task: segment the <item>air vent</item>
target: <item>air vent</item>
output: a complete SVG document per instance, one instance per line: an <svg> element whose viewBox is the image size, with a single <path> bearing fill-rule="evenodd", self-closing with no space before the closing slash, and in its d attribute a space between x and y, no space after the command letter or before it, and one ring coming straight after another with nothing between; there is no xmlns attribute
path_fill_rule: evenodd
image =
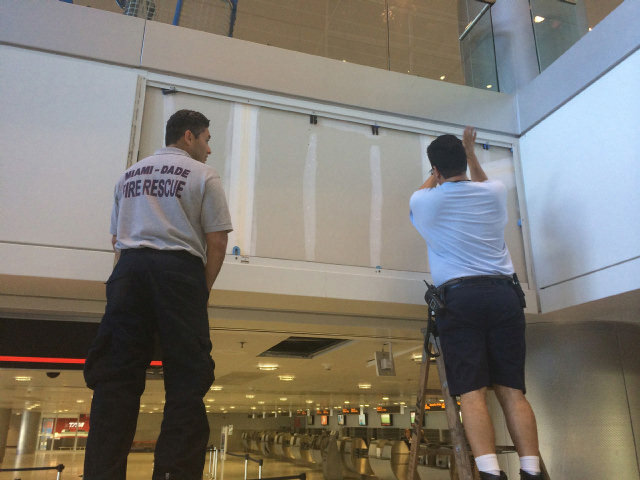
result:
<svg viewBox="0 0 640 480"><path fill-rule="evenodd" d="M267 350L259 355L261 357L273 357L296 358L302 358L309 359L339 346L349 341L344 339L308 337L295 337L290 337Z"/></svg>

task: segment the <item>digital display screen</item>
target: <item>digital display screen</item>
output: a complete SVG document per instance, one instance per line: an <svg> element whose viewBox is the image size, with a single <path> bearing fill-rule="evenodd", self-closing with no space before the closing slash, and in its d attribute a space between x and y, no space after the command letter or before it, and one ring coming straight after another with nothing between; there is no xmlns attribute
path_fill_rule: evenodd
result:
<svg viewBox="0 0 640 480"><path fill-rule="evenodd" d="M314 421L314 416L310 415L308 416L307 417L307 425L313 425Z"/></svg>
<svg viewBox="0 0 640 480"><path fill-rule="evenodd" d="M367 414L359 414L358 419L358 425L361 426L367 426Z"/></svg>
<svg viewBox="0 0 640 480"><path fill-rule="evenodd" d="M328 416L324 415L322 415L321 417L320 415L321 425L325 426L328 425Z"/></svg>
<svg viewBox="0 0 640 480"><path fill-rule="evenodd" d="M416 421L416 413L415 411L411 411L410 414L410 422L412 426L415 425Z"/></svg>
<svg viewBox="0 0 640 480"><path fill-rule="evenodd" d="M391 426L392 424L392 415L388 413L383 413L385 414L380 414L380 418L381 426Z"/></svg>
<svg viewBox="0 0 640 480"><path fill-rule="evenodd" d="M338 414L337 417L337 421L338 425L344 425L345 423L345 415L341 414Z"/></svg>

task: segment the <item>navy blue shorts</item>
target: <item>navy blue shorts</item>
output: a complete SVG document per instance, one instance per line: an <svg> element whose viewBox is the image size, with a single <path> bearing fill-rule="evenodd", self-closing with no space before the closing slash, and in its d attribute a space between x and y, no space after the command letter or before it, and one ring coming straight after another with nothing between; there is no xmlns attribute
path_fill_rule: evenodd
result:
<svg viewBox="0 0 640 480"><path fill-rule="evenodd" d="M452 395L459 395L496 384L525 391L524 371L525 355L525 319L523 310L513 286L503 281L488 280L445 287L444 298L447 310L436 319L446 370L449 388Z"/></svg>

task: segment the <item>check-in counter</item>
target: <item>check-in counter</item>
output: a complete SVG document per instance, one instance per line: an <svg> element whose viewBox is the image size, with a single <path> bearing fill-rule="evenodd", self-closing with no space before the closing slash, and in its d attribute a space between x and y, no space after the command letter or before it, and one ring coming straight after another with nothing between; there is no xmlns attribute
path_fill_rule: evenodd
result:
<svg viewBox="0 0 640 480"><path fill-rule="evenodd" d="M321 465L323 462L323 452L325 452L329 439L329 435L315 435L312 440L310 453L313 460L316 464Z"/></svg>
<svg viewBox="0 0 640 480"><path fill-rule="evenodd" d="M291 445L290 449L293 459L298 462L308 464L314 464L314 460L311 456L311 445L312 439L310 435L304 434L294 434L291 441Z"/></svg>
<svg viewBox="0 0 640 480"><path fill-rule="evenodd" d="M291 450L291 445L292 435L289 433L283 433L281 438L282 458L285 460L290 460L294 459Z"/></svg>
<svg viewBox="0 0 640 480"><path fill-rule="evenodd" d="M271 432L262 432L260 439L260 452L263 456L267 457L271 457L273 452L273 448L274 434Z"/></svg>
<svg viewBox="0 0 640 480"><path fill-rule="evenodd" d="M409 449L404 441L376 440L371 442L368 452L369 464L375 475L380 480L405 480L407 476L409 453Z"/></svg>
<svg viewBox="0 0 640 480"><path fill-rule="evenodd" d="M368 453L368 447L364 439L360 438L349 438L347 437L342 439L342 458L343 464L346 470L357 475L375 475L369 464Z"/></svg>
<svg viewBox="0 0 640 480"><path fill-rule="evenodd" d="M242 451L245 453L249 453L250 449L251 451L251 447L249 444L250 440L250 436L249 432L242 432L242 437L241 435L242 441Z"/></svg>
<svg viewBox="0 0 640 480"><path fill-rule="evenodd" d="M274 435L273 450L272 452L274 456L280 459L283 459L284 455L282 441L283 443L283 433L275 433Z"/></svg>

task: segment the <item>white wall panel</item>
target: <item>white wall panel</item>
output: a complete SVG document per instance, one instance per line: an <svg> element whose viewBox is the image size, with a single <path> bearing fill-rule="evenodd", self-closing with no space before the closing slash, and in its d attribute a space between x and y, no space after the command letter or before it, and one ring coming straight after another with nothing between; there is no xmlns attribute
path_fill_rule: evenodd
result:
<svg viewBox="0 0 640 480"><path fill-rule="evenodd" d="M640 94L637 87L640 76L640 52L637 51L521 138L520 146L535 269L539 288L544 288L633 260L640 255L640 168ZM580 294L581 302L601 298L609 288L598 288L596 282L588 299ZM566 296L564 306L554 302L556 308L577 304L577 295ZM637 288L629 278L628 289ZM606 295L621 293L627 289L621 286L621 290Z"/></svg>
<svg viewBox="0 0 640 480"><path fill-rule="evenodd" d="M0 99L0 143L2 150L0 157L0 241L110 250L109 222L114 184L126 164L130 138L136 90L137 72L127 69L65 57L9 47L0 47L0 84L5 88Z"/></svg>

